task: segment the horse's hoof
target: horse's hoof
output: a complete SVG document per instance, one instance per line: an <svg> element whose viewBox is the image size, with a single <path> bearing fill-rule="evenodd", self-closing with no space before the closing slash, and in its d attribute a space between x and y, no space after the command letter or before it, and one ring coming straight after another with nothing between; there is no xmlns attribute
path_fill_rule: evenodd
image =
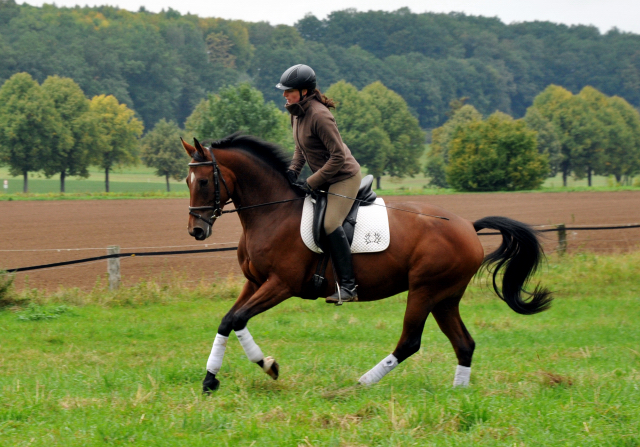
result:
<svg viewBox="0 0 640 447"><path fill-rule="evenodd" d="M207 371L206 377L203 382L203 394L210 395L212 391L217 391L220 385L220 380L216 379L215 375Z"/></svg>
<svg viewBox="0 0 640 447"><path fill-rule="evenodd" d="M269 356L264 359L262 367L264 372L268 374L273 380L277 380L279 375L279 365L274 358Z"/></svg>

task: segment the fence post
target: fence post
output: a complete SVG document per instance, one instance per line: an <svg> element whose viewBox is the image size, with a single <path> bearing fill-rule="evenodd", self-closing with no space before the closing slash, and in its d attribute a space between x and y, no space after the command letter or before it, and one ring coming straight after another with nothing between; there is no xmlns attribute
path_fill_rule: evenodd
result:
<svg viewBox="0 0 640 447"><path fill-rule="evenodd" d="M559 224L555 227L557 228L558 236L558 245L557 250L560 255L564 255L566 253L567 247L566 227L565 224Z"/></svg>
<svg viewBox="0 0 640 447"><path fill-rule="evenodd" d="M110 258L106 261L108 261L109 285L109 290L117 290L119 287L121 277L120 274L120 258ZM107 249L107 254L120 254L120 246L109 246Z"/></svg>

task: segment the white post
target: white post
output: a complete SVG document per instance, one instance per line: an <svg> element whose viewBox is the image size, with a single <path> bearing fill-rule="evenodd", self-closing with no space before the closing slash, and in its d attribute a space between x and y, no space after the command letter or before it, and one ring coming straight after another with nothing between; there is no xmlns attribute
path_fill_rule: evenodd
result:
<svg viewBox="0 0 640 447"><path fill-rule="evenodd" d="M117 290L119 287L121 277L120 274L120 259L117 257L108 259L109 287L110 290ZM109 246L107 249L107 254L120 254L120 246Z"/></svg>

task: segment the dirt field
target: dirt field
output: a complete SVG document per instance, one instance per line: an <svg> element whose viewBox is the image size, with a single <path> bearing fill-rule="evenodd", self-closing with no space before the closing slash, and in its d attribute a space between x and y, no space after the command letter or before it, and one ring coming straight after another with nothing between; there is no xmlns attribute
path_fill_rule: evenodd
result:
<svg viewBox="0 0 640 447"><path fill-rule="evenodd" d="M186 232L188 200L184 199L166 200L57 201L0 202L0 268L14 268L103 255L108 245L119 245L122 251L153 251L226 246L235 246L242 231L237 215L226 215L216 223L213 234L205 243L195 241ZM396 197L386 198L387 203L400 207L400 202L431 202L472 221L490 215L502 215L535 225L564 223L571 226L640 223L640 192L603 192L589 193L574 192L570 193L507 193ZM127 258L122 258L122 276L125 285L144 279L152 279L162 282L179 275L185 282L240 275L234 251L209 254ZM90 289L99 278L106 279L106 260L90 263L17 274L17 286L54 290L59 286ZM625 230L568 232L569 250L623 251L640 249L640 228ZM546 233L545 250L551 252L558 246L556 233ZM482 238L486 250L493 249L500 239L486 236Z"/></svg>

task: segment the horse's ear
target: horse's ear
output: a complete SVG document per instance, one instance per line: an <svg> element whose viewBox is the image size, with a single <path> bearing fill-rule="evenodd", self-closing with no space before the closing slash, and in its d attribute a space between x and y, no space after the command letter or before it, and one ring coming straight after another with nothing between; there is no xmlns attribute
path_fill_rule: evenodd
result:
<svg viewBox="0 0 640 447"><path fill-rule="evenodd" d="M196 148L193 146L185 142L181 136L180 140L181 139L182 144L188 155L189 155L192 159L193 157L194 152L196 152Z"/></svg>
<svg viewBox="0 0 640 447"><path fill-rule="evenodd" d="M194 138L194 144L196 149L201 156L205 159L206 159L205 153L204 149L196 138Z"/></svg>

